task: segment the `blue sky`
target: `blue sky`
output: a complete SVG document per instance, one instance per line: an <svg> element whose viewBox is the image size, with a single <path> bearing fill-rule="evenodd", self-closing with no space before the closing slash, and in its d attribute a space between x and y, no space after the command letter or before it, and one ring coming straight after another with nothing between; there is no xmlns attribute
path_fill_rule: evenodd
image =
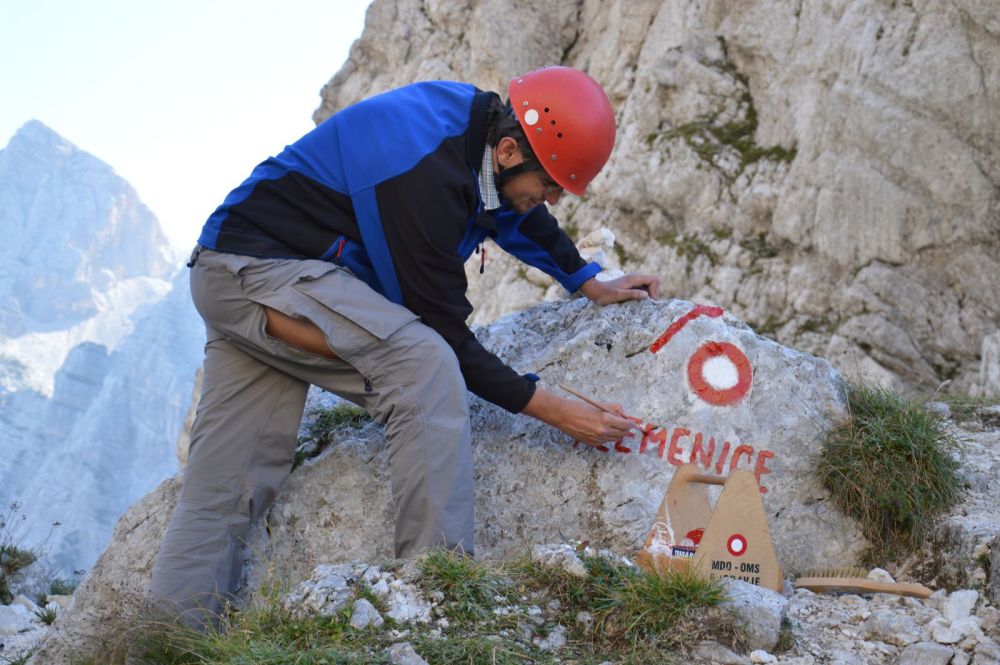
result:
<svg viewBox="0 0 1000 665"><path fill-rule="evenodd" d="M38 119L80 147L108 163L131 183L162 223L172 243L181 252L194 244L204 219L259 161L277 152L314 126L310 116L320 102L319 89L340 69L354 40L361 35L368 0L170 0L0 0L0 148L28 119Z"/></svg>

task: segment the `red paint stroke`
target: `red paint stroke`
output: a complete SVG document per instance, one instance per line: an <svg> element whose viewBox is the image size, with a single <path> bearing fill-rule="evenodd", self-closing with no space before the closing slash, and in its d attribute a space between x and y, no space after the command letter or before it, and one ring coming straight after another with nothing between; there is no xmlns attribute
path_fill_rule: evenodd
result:
<svg viewBox="0 0 1000 665"><path fill-rule="evenodd" d="M703 400L711 404L720 406L733 404L743 398L749 390L752 378L752 370L749 360L739 348L729 343L712 341L702 344L690 358L687 371L689 383L696 394ZM737 370L738 377L737 384L727 389L717 389L711 386L704 378L702 373L705 362L717 356L725 356L733 363Z"/></svg>
<svg viewBox="0 0 1000 665"><path fill-rule="evenodd" d="M678 319L668 327L666 331L649 347L650 353L656 353L669 342L671 338L679 332L690 321L700 316L706 316L712 318L716 318L720 317L724 314L724 310L720 307L705 305L696 305L691 311Z"/></svg>

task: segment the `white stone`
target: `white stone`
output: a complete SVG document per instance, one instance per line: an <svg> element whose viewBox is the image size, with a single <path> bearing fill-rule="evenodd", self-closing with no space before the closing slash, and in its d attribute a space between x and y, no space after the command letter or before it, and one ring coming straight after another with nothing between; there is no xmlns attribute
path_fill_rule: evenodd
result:
<svg viewBox="0 0 1000 665"><path fill-rule="evenodd" d="M784 596L768 589L737 580L726 578L722 580L727 592L727 599L720 605L732 609L741 620L746 633L748 646L753 650L770 651L778 643L782 621L788 608L789 602Z"/></svg>
<svg viewBox="0 0 1000 665"><path fill-rule="evenodd" d="M981 360L979 378L976 390L977 394L983 396L991 396L1000 398L1000 329L984 337L981 346Z"/></svg>
<svg viewBox="0 0 1000 665"><path fill-rule="evenodd" d="M910 645L903 650L898 661L898 665L947 665L952 659L955 652L952 648L943 645L930 642L922 642Z"/></svg>
<svg viewBox="0 0 1000 665"><path fill-rule="evenodd" d="M532 560L548 566L557 567L574 576L584 578L588 576L587 570L578 556L574 548L564 544L557 545L535 545L532 549Z"/></svg>
<svg viewBox="0 0 1000 665"><path fill-rule="evenodd" d="M950 665L969 665L972 658L972 654L968 652L959 650L955 652L955 653L950 662Z"/></svg>
<svg viewBox="0 0 1000 665"><path fill-rule="evenodd" d="M968 616L951 622L952 628L960 632L963 638L969 638L978 639L982 634L980 622L979 618L975 616Z"/></svg>
<svg viewBox="0 0 1000 665"><path fill-rule="evenodd" d="M30 628L34 618L32 614L22 605L0 605L0 636L10 635L14 635Z"/></svg>
<svg viewBox="0 0 1000 665"><path fill-rule="evenodd" d="M975 646L975 657L977 662L990 660L1000 662L1000 646L992 640L984 640Z"/></svg>
<svg viewBox="0 0 1000 665"><path fill-rule="evenodd" d="M874 581L888 583L894 583L895 581L891 574L886 570L879 568L873 568L868 574L867 578Z"/></svg>
<svg viewBox="0 0 1000 665"><path fill-rule="evenodd" d="M909 616L886 609L880 609L873 612L861 626L868 636L898 646L904 646L916 642L920 639L921 632L919 627Z"/></svg>
<svg viewBox="0 0 1000 665"><path fill-rule="evenodd" d="M371 602L366 599L362 598L354 602L352 615L350 621L350 625L357 629L363 629L371 626L376 628L380 627L384 624L384 620L378 611Z"/></svg>
<svg viewBox="0 0 1000 665"><path fill-rule="evenodd" d="M751 661L748 657L737 654L731 650L716 642L706 641L695 645L691 652L695 662L711 663L713 665L748 665Z"/></svg>
<svg viewBox="0 0 1000 665"><path fill-rule="evenodd" d="M936 619L927 625L931 632L931 635L934 641L943 644L955 644L961 641L964 636L961 630L954 627L945 619Z"/></svg>
<svg viewBox="0 0 1000 665"><path fill-rule="evenodd" d="M533 638L533 643L538 647L544 651L556 651L564 646L567 642L566 629L563 625L556 625L545 638L537 637Z"/></svg>
<svg viewBox="0 0 1000 665"><path fill-rule="evenodd" d="M426 661L417 653L412 645L407 642L393 644L387 651L389 665L428 665Z"/></svg>
<svg viewBox="0 0 1000 665"><path fill-rule="evenodd" d="M763 650L754 650L749 653L749 658L752 663L773 663L777 662L777 658L773 655Z"/></svg>
<svg viewBox="0 0 1000 665"><path fill-rule="evenodd" d="M419 588L414 585L396 579L390 586L389 592L383 595L379 595L380 600L385 603L388 608L386 614L398 623L416 622L421 623L429 623L432 617L432 605L422 594Z"/></svg>
<svg viewBox="0 0 1000 665"><path fill-rule="evenodd" d="M29 598L23 595L18 595L12 600L11 605L18 605L23 607L28 610L29 613L35 613L39 611L39 608L37 604Z"/></svg>
<svg viewBox="0 0 1000 665"><path fill-rule="evenodd" d="M969 617L974 609L979 596L978 592L971 590L958 590L949 595L943 609L943 614L946 619L952 622Z"/></svg>

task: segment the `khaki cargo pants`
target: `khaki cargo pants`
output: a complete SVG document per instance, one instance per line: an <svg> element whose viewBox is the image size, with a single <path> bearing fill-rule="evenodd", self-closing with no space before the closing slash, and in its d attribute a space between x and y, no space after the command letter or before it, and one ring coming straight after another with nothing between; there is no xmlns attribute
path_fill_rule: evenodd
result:
<svg viewBox="0 0 1000 665"><path fill-rule="evenodd" d="M202 395L192 430L190 458L183 476L183 488L154 565L150 589L152 602L199 628L215 622L223 604L240 584L249 524L268 510L291 468L308 387L312 383L361 406L386 427L395 518L395 550L398 557L412 556L429 547L444 547L473 553L474 501L467 391L454 352L439 334L420 322L411 311L386 299L344 268L318 260L262 259L201 249L191 272L192 298L208 329ZM318 325L338 359L333 360L301 350L265 333L265 306Z"/></svg>

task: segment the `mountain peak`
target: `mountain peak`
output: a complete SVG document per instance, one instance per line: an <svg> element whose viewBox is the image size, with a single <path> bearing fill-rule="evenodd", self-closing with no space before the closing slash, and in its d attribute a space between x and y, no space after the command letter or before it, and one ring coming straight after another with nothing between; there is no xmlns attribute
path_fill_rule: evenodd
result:
<svg viewBox="0 0 1000 665"><path fill-rule="evenodd" d="M68 155L78 150L78 148L55 131L37 119L31 119L19 128L11 139L6 149L15 152L22 152L26 150L36 151L41 148L47 151L54 151L63 155Z"/></svg>

